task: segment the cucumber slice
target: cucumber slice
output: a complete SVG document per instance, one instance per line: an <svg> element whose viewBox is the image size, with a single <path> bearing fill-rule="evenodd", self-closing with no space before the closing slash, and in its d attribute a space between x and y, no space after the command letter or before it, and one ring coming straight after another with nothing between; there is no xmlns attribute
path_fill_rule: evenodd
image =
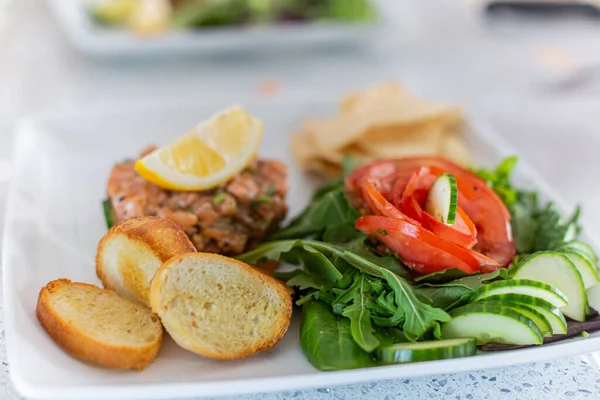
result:
<svg viewBox="0 0 600 400"><path fill-rule="evenodd" d="M567 326L566 321L562 313L559 309L549 302L540 298L519 294L510 294L498 295L494 295L483 299L482 302L492 302L510 305L515 304L520 304L533 309L544 316L544 317L549 324L553 335L558 334L567 334Z"/></svg>
<svg viewBox="0 0 600 400"><path fill-rule="evenodd" d="M544 337L550 337L553 335L551 327L549 322L544 316L536 310L524 304L512 302L497 302L485 301L486 304L495 304L508 307L516 311L520 314L531 320L538 328Z"/></svg>
<svg viewBox="0 0 600 400"><path fill-rule="evenodd" d="M587 296L581 275L573 263L564 255L558 252L552 251L541 251L533 254L519 264L513 274L513 279L529 279L538 281L553 286L566 295L568 300L568 304L560 308L563 314L572 319L581 322L585 321L588 308Z"/></svg>
<svg viewBox="0 0 600 400"><path fill-rule="evenodd" d="M589 289L590 288L600 281L596 267L589 261L586 257L579 253L574 251L564 251L563 254L568 257L580 273L585 289Z"/></svg>
<svg viewBox="0 0 600 400"><path fill-rule="evenodd" d="M600 310L600 284L597 284L587 290L588 302L589 306L593 308L593 309L597 311Z"/></svg>
<svg viewBox="0 0 600 400"><path fill-rule="evenodd" d="M472 356L476 354L477 350L476 338L458 338L456 339L449 339L410 343L400 343L385 347L376 350L376 356L379 361L386 364L415 362L454 358Z"/></svg>
<svg viewBox="0 0 600 400"><path fill-rule="evenodd" d="M552 286L535 280L525 279L507 279L509 280L498 281L487 284L483 286L474 293L471 298L471 302L476 302L488 297L496 295L513 294L517 294L526 295L539 298L547 301L556 307L564 307L568 302L566 295L556 288Z"/></svg>
<svg viewBox="0 0 600 400"><path fill-rule="evenodd" d="M592 248L586 243L582 241L578 240L574 240L564 244L563 249L566 250L571 250L579 253L589 260L596 267L598 263L598 257Z"/></svg>
<svg viewBox="0 0 600 400"><path fill-rule="evenodd" d="M453 225L455 221L458 198L458 192L456 180L453 175L445 173L441 175L435 180L428 193L425 204L425 211L436 219L448 225Z"/></svg>
<svg viewBox="0 0 600 400"><path fill-rule="evenodd" d="M523 345L543 344L543 335L533 321L508 306L494 304L474 303L451 310L450 315L454 318L443 324L441 329L443 338L476 337L478 346L488 343L497 343Z"/></svg>

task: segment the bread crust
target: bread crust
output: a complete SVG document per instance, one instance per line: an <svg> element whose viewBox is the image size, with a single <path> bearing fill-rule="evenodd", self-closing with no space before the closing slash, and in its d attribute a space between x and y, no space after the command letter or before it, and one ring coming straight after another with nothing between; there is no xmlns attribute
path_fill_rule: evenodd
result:
<svg viewBox="0 0 600 400"><path fill-rule="evenodd" d="M292 313L292 301L291 296L284 284L271 276L267 275L239 260L216 254L210 253L197 253L193 254L183 254L175 256L163 264L159 269L152 280L151 284L150 299L152 310L160 316L166 311L161 307L160 289L165 277L172 266L187 258L195 258L200 261L211 260L233 264L245 270L265 284L275 289L278 295L282 298L284 305L282 316L276 323L272 330L272 335L266 340L256 343L255 345L237 353L232 352L228 354L216 353L196 342L192 342L172 331L163 321L163 325L177 344L186 349L202 356L215 359L229 360L242 358L271 348L281 340L290 326Z"/></svg>
<svg viewBox="0 0 600 400"><path fill-rule="evenodd" d="M118 236L124 236L128 240L146 248L163 262L177 254L186 253L195 253L196 249L183 230L176 224L169 220L157 217L147 216L125 220L113 226L99 242L96 255L96 273L105 288L116 289L111 284L106 272L108 268L104 265L102 255L111 240ZM126 277L120 268L119 273L124 285L130 293L129 298L137 298L144 297L140 290L140 272L133 267L128 269Z"/></svg>
<svg viewBox="0 0 600 400"><path fill-rule="evenodd" d="M137 347L127 346L118 346L104 342L82 331L58 314L52 304L51 296L63 290L67 290L71 287L78 286L100 291L113 291L109 289L103 289L90 284L73 282L67 279L59 279L50 282L42 288L39 294L36 310L37 317L47 334L61 347L75 357L108 367L117 368L142 370L152 362L158 354L162 343L162 329L158 330L158 334L155 340L146 345Z"/></svg>

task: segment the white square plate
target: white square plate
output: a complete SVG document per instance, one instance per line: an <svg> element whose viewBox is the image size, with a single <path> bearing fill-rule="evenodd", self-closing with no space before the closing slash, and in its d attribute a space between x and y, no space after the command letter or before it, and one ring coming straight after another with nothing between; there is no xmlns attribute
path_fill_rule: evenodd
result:
<svg viewBox="0 0 600 400"><path fill-rule="evenodd" d="M234 27L212 28L194 30L168 31L160 35L148 37L139 37L124 29L105 27L94 22L87 11L93 0L48 0L57 21L70 43L82 53L98 57L125 58L144 56L200 55L214 52L255 51L273 48L282 48L291 49L302 46L307 47L342 44L356 44L370 38L385 19L383 14L378 22L359 23L329 22L272 25L265 27Z"/></svg>
<svg viewBox="0 0 600 400"><path fill-rule="evenodd" d="M16 172L9 195L4 245L4 297L7 346L12 378L18 391L30 398L51 399L164 398L234 394L313 387L507 366L600 350L600 336L596 334L586 340L576 339L528 349L483 354L468 358L324 373L313 368L303 356L298 340L298 316L283 340L271 350L239 361L218 361L205 359L183 350L167 338L156 362L142 372L104 369L76 360L60 349L43 331L34 315L38 292L48 281L62 277L98 284L93 262L98 241L106 231L101 207L107 176L113 163L136 154L147 144L168 142L198 122L230 103L214 101L209 104L189 100L155 105L115 106L108 110L93 109L64 116L49 116L27 121L20 125L16 145ZM254 98L239 102L264 120L266 129L261 152L264 156L284 158L291 167L291 191L289 195L291 214L298 212L309 200L314 185L295 168L288 151L288 135L299 127L304 118L334 112L336 103L315 95L311 99L278 97L273 99ZM475 125L466 133L478 163L492 166L511 151L483 127ZM537 188L550 198L555 198L539 178L521 162L516 176L522 183Z"/></svg>

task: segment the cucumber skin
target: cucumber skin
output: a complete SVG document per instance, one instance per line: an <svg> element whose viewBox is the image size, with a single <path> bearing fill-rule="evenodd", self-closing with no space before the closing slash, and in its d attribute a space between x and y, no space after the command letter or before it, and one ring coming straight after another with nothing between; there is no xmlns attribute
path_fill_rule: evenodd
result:
<svg viewBox="0 0 600 400"><path fill-rule="evenodd" d="M565 305L567 304L568 300L566 296L558 289L550 285L530 279L508 279L506 280L498 281L487 284L483 286L479 289L471 296L470 301L471 303L480 301L488 297L492 296L508 294L508 293L490 294L488 293L496 289L511 287L523 287L527 286L532 287L546 289L550 291L563 300ZM517 295L521 293L513 293Z"/></svg>
<svg viewBox="0 0 600 400"><path fill-rule="evenodd" d="M496 304L500 306L505 306L510 308L516 311L532 321L538 328L544 337L550 337L553 335L551 326L549 321L545 317L545 316L533 308L529 307L528 305L516 302L509 302L505 301L503 302L487 301L486 304ZM538 318L543 326L537 323L536 320L529 316L528 313L532 314L537 318Z"/></svg>
<svg viewBox="0 0 600 400"><path fill-rule="evenodd" d="M579 254L590 261L597 269L598 257L594 250L586 243L580 240L575 240L568 242L563 245L561 251L573 251Z"/></svg>
<svg viewBox="0 0 600 400"><path fill-rule="evenodd" d="M592 287L600 281L600 279L598 275L598 271L596 267L584 254L580 253L572 249L568 249L561 252L573 263L580 273L586 290ZM585 276L582 273L575 260L578 256L584 263L588 264L589 271L592 276L593 283L586 287L586 281L583 277Z"/></svg>
<svg viewBox="0 0 600 400"><path fill-rule="evenodd" d="M450 193L449 192L450 197L449 206L445 216L442 217L442 222L448 225L453 225L455 221L457 212L458 202L458 191L456 179L453 175L448 173L444 173L437 178L429 190L429 193L426 200L426 209L429 202L429 197L431 194L431 190L433 189L440 179L446 179L449 181ZM434 214L431 215L435 218Z"/></svg>
<svg viewBox="0 0 600 400"><path fill-rule="evenodd" d="M583 297L584 309L582 310L578 310L577 315L570 314L562 310L566 307L570 307L571 305L560 307L563 314L576 321L582 322L585 321L587 314L589 314L589 308L586 290L585 289L581 275L571 260L566 256L560 252L554 251L541 251L532 254L521 262L512 273L513 279L520 279L515 277L531 262L536 258L545 256L548 257L557 257L567 261L567 263L571 264L573 268L579 277L580 282L581 296ZM557 288L557 290L561 290Z"/></svg>
<svg viewBox="0 0 600 400"><path fill-rule="evenodd" d="M536 338L535 342L510 343L506 342L495 342L498 343L532 345L543 344L543 335L539 328L528 318L519 313L510 307L479 303L473 303L454 309L449 312L453 319L442 326L442 337L444 337L444 326L448 324L462 316L466 316L476 314L493 315L497 315L510 318L528 327ZM477 344L481 345L489 343L495 338L477 338Z"/></svg>
<svg viewBox="0 0 600 400"><path fill-rule="evenodd" d="M554 306L546 300L531 296L519 294L501 294L487 297L478 301L485 303L492 302L504 304L516 303L531 307L535 307L544 308L549 313L553 314L560 322L560 331L553 332L553 334L567 334L567 323L562 313L559 308ZM552 323L546 318L551 327L552 329Z"/></svg>
<svg viewBox="0 0 600 400"><path fill-rule="evenodd" d="M463 343L448 347L442 347L427 349L406 349L398 348L394 349L395 346L400 347L401 344L378 349L376 351L376 358L383 364L392 364L418 362L474 356L477 352L477 344L475 338L465 338ZM444 340L431 341L438 344ZM456 339L449 339L454 341Z"/></svg>

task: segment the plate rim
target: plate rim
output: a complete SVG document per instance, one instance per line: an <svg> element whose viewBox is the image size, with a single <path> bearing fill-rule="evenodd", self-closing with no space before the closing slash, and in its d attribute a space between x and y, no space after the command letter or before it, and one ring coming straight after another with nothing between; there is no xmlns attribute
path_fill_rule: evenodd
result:
<svg viewBox="0 0 600 400"><path fill-rule="evenodd" d="M424 373L418 368L407 368L403 365L373 367L374 374L364 373L372 369L362 369L326 372L317 371L303 374L293 374L288 376L200 382L176 382L145 384L122 384L106 386L95 385L75 386L34 386L18 375L14 368L10 369L10 378L18 392L30 398L39 399L80 399L84 396L88 399L123 398L137 398L156 399L177 396L197 396L234 395L297 389L303 389L431 375L470 371L485 368L497 368L542 361L587 353L600 350L600 335L593 334L590 338L583 340L568 339L561 343L518 350L520 357L512 357L514 350L476 356L477 364L473 363L473 358L441 360L427 362L428 370ZM22 168L25 141L35 127L64 119L106 115L114 112L126 116L130 110L160 109L164 112L177 108L177 103L153 100L146 103L128 107L118 107L107 104L105 109L83 107L61 114L44 114L22 120L17 127L17 133L13 147L15 175L8 189L2 258L4 316L8 362L16 357L14 344L16 340L15 312L14 301L17 297L9 285L13 278L12 252L9 248L15 240L12 234L14 223L9 211L14 208L17 200L17 178ZM469 127L474 134L492 146L503 156L517 154L514 148L487 126L484 120L467 112ZM560 195L525 159L521 158L518 167L527 176L536 181L536 188L552 199L564 213L566 203ZM282 97L268 98L252 96L245 98L245 102L268 101L281 102L289 106L289 102L301 102L310 101L310 95L282 100ZM221 100L210 99L196 102L188 107L200 104L207 106ZM561 347L560 355L555 355L556 351L549 351L550 347L554 348ZM320 101L330 101L329 96L323 96ZM597 249L596 243L591 239L591 244ZM404 371L398 375L398 370L404 367Z"/></svg>
<svg viewBox="0 0 600 400"><path fill-rule="evenodd" d="M388 25L389 21L382 12L382 7L374 0L373 4L379 12L379 17L373 21L354 23L334 21L308 22L310 29L305 24L273 24L260 28L237 26L225 27L212 30L170 30L159 36L148 38L138 37L119 29L96 29L85 8L89 1L79 0L46 0L57 23L71 45L81 52L92 56L111 57L126 57L146 55L193 54L195 50L208 49L212 52L228 52L229 48L241 48L242 44L248 44L247 34L260 41L275 37L276 39L268 42L272 45L283 45L285 41L278 38L282 36L294 40L313 42L315 37L322 38L324 32L333 37L325 42L354 41L364 36L367 40L371 34ZM226 48L217 48L214 44L215 39L228 42Z"/></svg>

